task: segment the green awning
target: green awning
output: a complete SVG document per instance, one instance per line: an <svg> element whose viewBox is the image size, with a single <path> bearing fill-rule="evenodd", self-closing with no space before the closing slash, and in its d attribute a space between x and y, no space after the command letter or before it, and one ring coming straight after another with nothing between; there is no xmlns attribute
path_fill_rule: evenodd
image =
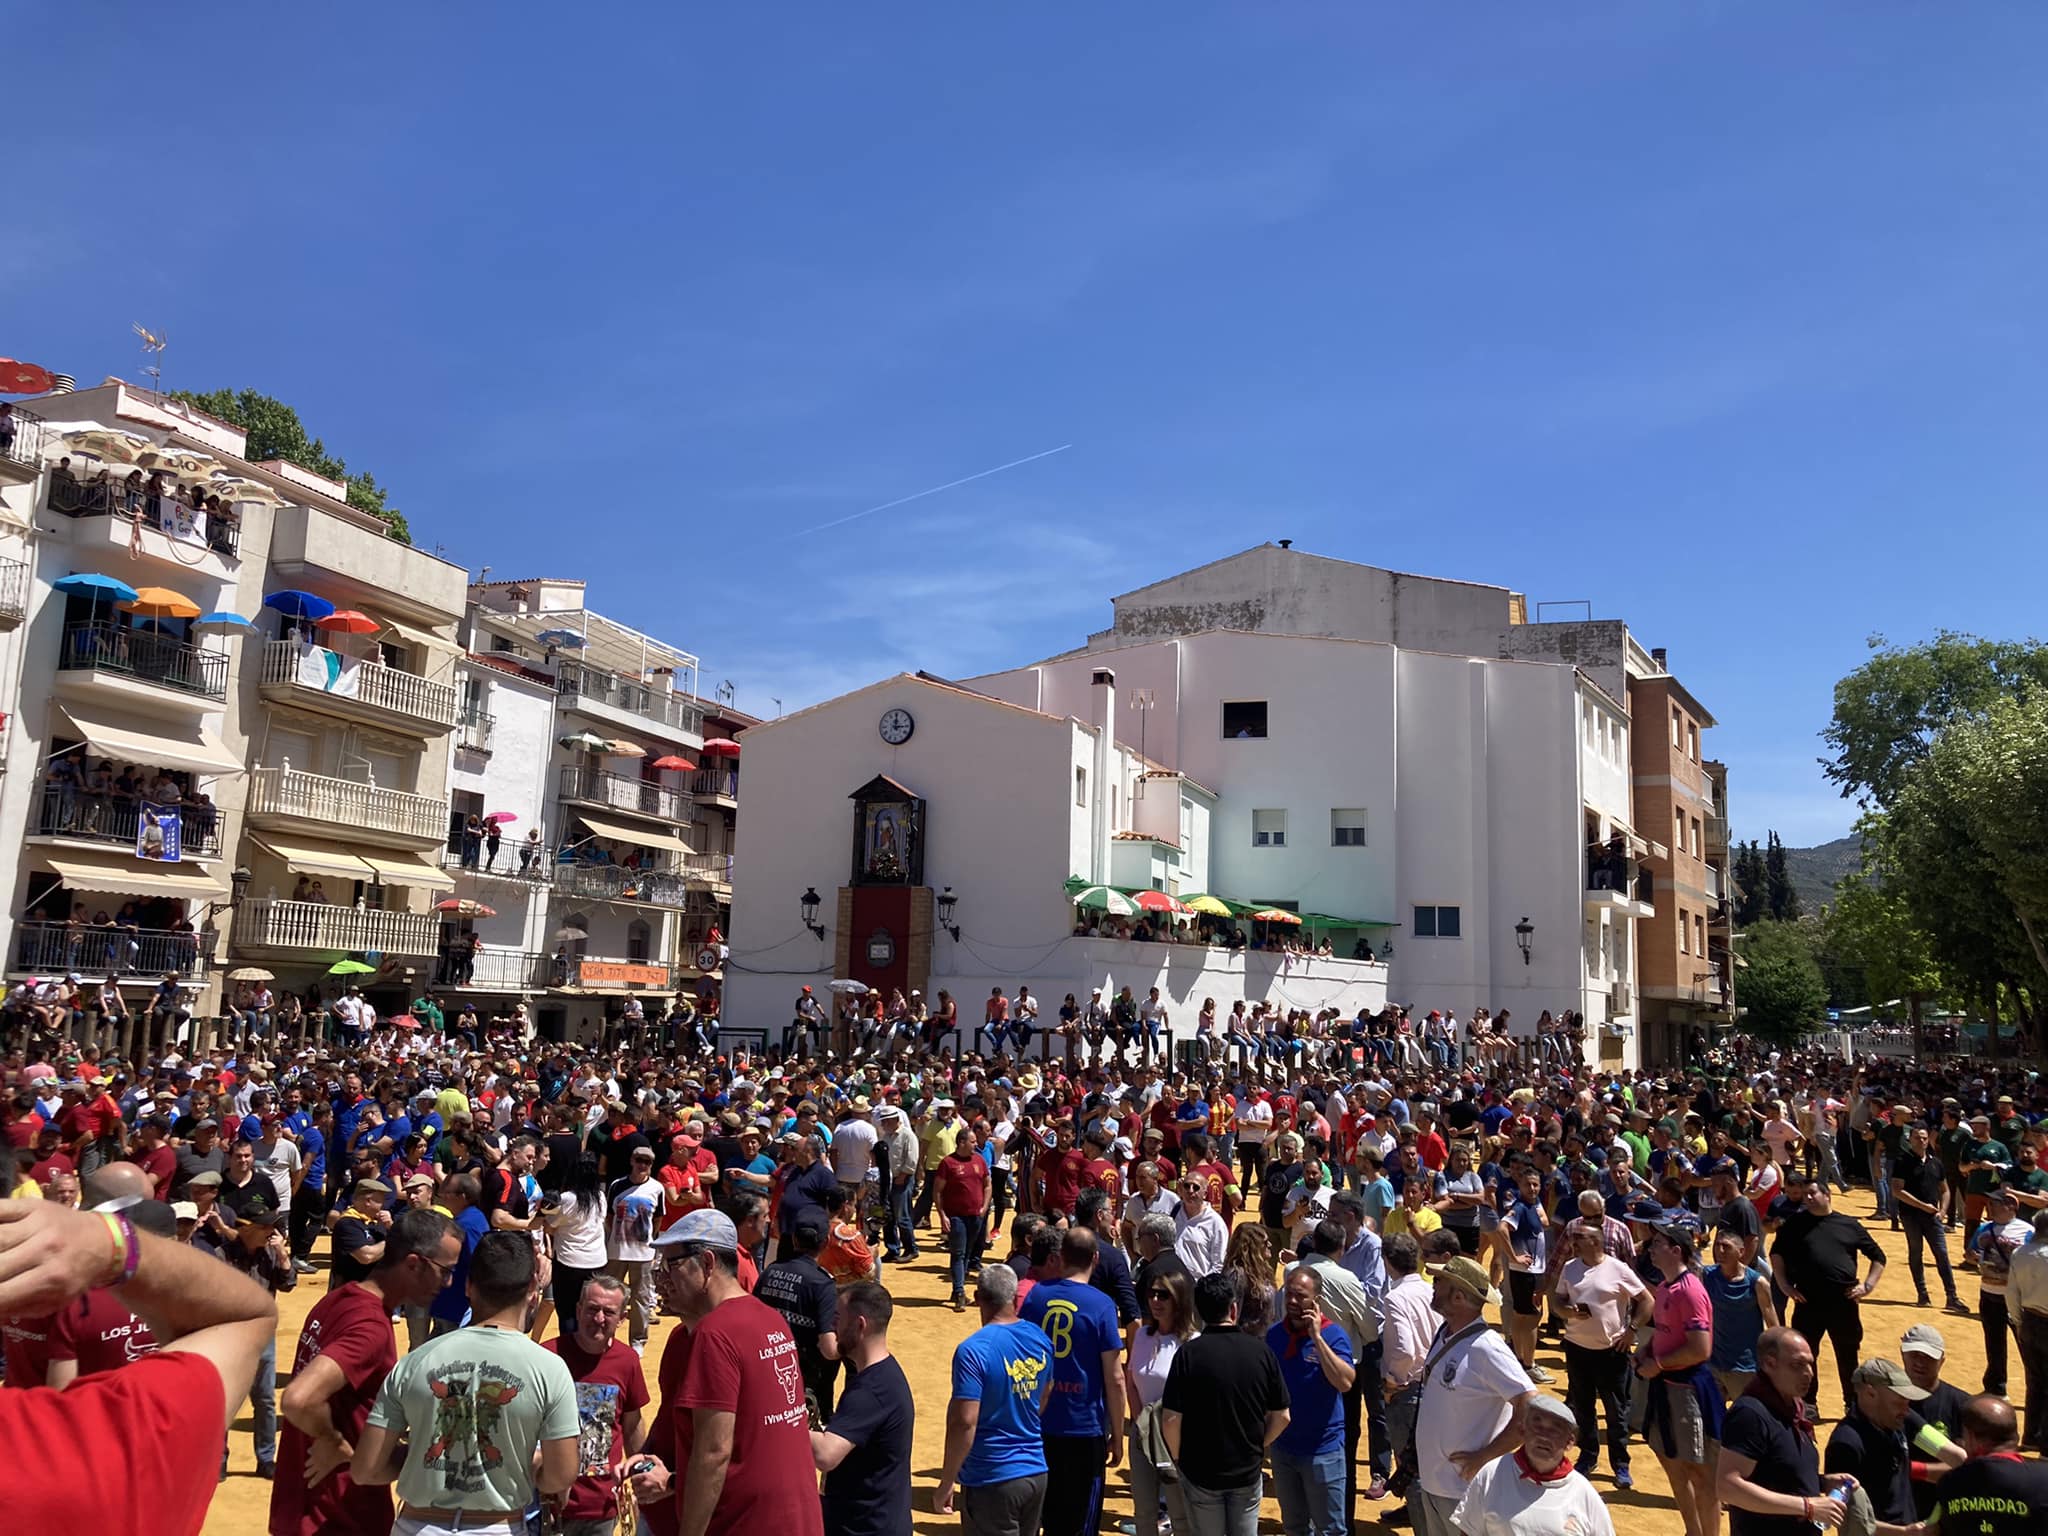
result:
<svg viewBox="0 0 2048 1536"><path fill-rule="evenodd" d="M1299 914L1305 924L1343 928L1394 927L1392 921L1338 916L1316 913L1303 912Z"/></svg>

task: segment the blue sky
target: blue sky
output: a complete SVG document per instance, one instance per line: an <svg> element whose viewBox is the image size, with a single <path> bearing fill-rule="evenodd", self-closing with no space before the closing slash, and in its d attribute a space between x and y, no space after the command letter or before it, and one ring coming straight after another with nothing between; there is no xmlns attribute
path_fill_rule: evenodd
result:
<svg viewBox="0 0 2048 1536"><path fill-rule="evenodd" d="M966 675L1065 648L1108 621L1110 595L1271 537L1340 557L1501 584L1627 619L1720 718L1737 834L1818 841L1853 820L1813 765L1833 686L1874 632L1914 640L1944 625L2015 637L2040 629L2045 135L2039 93L2048 11L2037 5L1547 4L1539 6L790 6L36 7L9 21L9 231L0 241L0 350L92 380L139 373L131 321L169 333L168 386L255 386L294 402L331 447L390 486L423 545L500 576L587 575L596 606L689 647L756 712L795 707L903 667ZM1069 451L910 505L804 536L845 514L1065 443Z"/></svg>

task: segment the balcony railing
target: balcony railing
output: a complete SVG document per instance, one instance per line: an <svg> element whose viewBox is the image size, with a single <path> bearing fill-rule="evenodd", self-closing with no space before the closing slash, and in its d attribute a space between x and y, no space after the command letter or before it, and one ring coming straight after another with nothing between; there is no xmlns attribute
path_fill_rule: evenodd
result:
<svg viewBox="0 0 2048 1536"><path fill-rule="evenodd" d="M528 992L547 986L547 955L540 952L521 951L487 946L473 956L465 953L466 941L443 950L434 970L434 985L476 991Z"/></svg>
<svg viewBox="0 0 2048 1536"><path fill-rule="evenodd" d="M687 874L696 879L703 879L730 884L732 879L733 855L726 853L692 853L683 856L683 865Z"/></svg>
<svg viewBox="0 0 2048 1536"><path fill-rule="evenodd" d="M681 791L649 781L568 763L559 772L559 792L563 798L603 805L676 821L688 819L691 805Z"/></svg>
<svg viewBox="0 0 2048 1536"><path fill-rule="evenodd" d="M496 860L486 865L487 851L480 851L475 865L465 865L460 848L443 847L439 862L444 869L490 878L545 884L552 880L554 849L542 847L523 868L520 860L526 845L507 839L501 846Z"/></svg>
<svg viewBox="0 0 2048 1536"><path fill-rule="evenodd" d="M13 560L0 560L0 621L17 622L26 616L29 569L26 563Z"/></svg>
<svg viewBox="0 0 2048 1536"><path fill-rule="evenodd" d="M11 413L11 420L0 423L0 458L12 463L34 467L39 463L45 432L44 418L17 405Z"/></svg>
<svg viewBox="0 0 2048 1536"><path fill-rule="evenodd" d="M737 800L738 765L736 761L725 766L700 768L694 775L691 782L691 793L697 796L718 796Z"/></svg>
<svg viewBox="0 0 2048 1536"><path fill-rule="evenodd" d="M175 485L165 485L153 494L146 489L146 482L120 478L83 480L52 474L46 501L49 512L79 518L106 516L163 533L167 538L230 558L239 557L240 517L230 510L206 511L190 507Z"/></svg>
<svg viewBox="0 0 2048 1536"><path fill-rule="evenodd" d="M46 784L42 789L36 827L37 834L134 848L140 831L141 801L92 792L77 786ZM187 857L216 857L221 851L219 810L211 808L181 806L178 811L181 853Z"/></svg>
<svg viewBox="0 0 2048 1536"><path fill-rule="evenodd" d="M487 712L466 708L460 715L457 722L457 744L460 749L485 753L491 752L496 718Z"/></svg>
<svg viewBox="0 0 2048 1536"><path fill-rule="evenodd" d="M89 621L66 626L59 661L59 670L86 671L128 677L199 697L225 699L228 662L226 653L203 649L155 631L130 628L106 621Z"/></svg>
<svg viewBox="0 0 2048 1536"><path fill-rule="evenodd" d="M232 941L238 949L309 950L332 952L373 952L410 956L433 955L439 950L440 922L430 915L285 900L246 900L235 916Z"/></svg>
<svg viewBox="0 0 2048 1536"><path fill-rule="evenodd" d="M314 700L337 699L369 706L434 727L446 728L456 723L459 695L455 687L375 662L360 661L330 677L329 658L339 654L320 647L307 647L294 640L275 640L266 645L262 681L267 688L288 690Z"/></svg>
<svg viewBox="0 0 2048 1536"><path fill-rule="evenodd" d="M685 873L628 869L615 865L557 864L553 883L558 891L570 897L610 900L629 900L664 906L681 907L686 903L690 883Z"/></svg>
<svg viewBox="0 0 2048 1536"><path fill-rule="evenodd" d="M192 977L205 975L209 958L203 951L203 936L196 932L29 922L17 926L14 965L16 971L61 973L75 970L88 980L111 974L160 977L171 970Z"/></svg>
<svg viewBox="0 0 2048 1536"><path fill-rule="evenodd" d="M447 805L441 800L363 783L304 772L286 767L255 769L250 775L247 811L251 817L291 817L442 842L447 835Z"/></svg>
<svg viewBox="0 0 2048 1536"><path fill-rule="evenodd" d="M672 730L694 735L702 734L703 710L683 697L658 690L642 682L571 661L558 661L557 674L558 694L576 699L586 700L637 715Z"/></svg>

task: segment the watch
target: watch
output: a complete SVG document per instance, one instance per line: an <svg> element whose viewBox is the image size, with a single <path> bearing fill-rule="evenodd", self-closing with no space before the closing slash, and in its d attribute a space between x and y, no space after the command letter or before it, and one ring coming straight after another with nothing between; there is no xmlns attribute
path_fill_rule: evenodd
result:
<svg viewBox="0 0 2048 1536"><path fill-rule="evenodd" d="M914 719L908 710L897 707L888 710L882 715L879 724L879 732L884 742L893 745L901 745L909 740L914 730Z"/></svg>

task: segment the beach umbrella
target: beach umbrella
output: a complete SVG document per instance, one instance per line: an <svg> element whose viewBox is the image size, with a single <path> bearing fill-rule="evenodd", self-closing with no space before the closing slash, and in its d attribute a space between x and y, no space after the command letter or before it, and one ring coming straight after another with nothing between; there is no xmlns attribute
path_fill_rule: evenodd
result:
<svg viewBox="0 0 2048 1536"><path fill-rule="evenodd" d="M728 738L714 738L704 743L702 750L706 755L729 757L736 757L740 755L740 744Z"/></svg>
<svg viewBox="0 0 2048 1536"><path fill-rule="evenodd" d="M171 448L151 448L140 453L137 460L139 467L174 474L193 476L204 475L217 466L210 458Z"/></svg>
<svg viewBox="0 0 2048 1536"><path fill-rule="evenodd" d="M1135 903L1128 897L1106 886L1091 886L1082 889L1073 896L1074 905L1093 910L1099 910L1111 915L1127 916L1134 915L1138 909Z"/></svg>
<svg viewBox="0 0 2048 1536"><path fill-rule="evenodd" d="M552 628L538 632L535 638L539 643L552 648L581 649L588 643L583 636L573 631L559 628Z"/></svg>
<svg viewBox="0 0 2048 1536"><path fill-rule="evenodd" d="M858 996L867 994L870 990L865 984L849 979L836 979L829 983L828 990L838 994Z"/></svg>
<svg viewBox="0 0 2048 1536"><path fill-rule="evenodd" d="M1148 912L1187 915L1191 908L1165 892L1154 890L1144 890L1136 893L1132 899L1137 907Z"/></svg>
<svg viewBox="0 0 2048 1536"><path fill-rule="evenodd" d="M335 613L334 605L325 599L303 591L286 590L266 595L263 605L288 617L307 620L317 620Z"/></svg>
<svg viewBox="0 0 2048 1536"><path fill-rule="evenodd" d="M565 922L556 932L554 936L556 942L567 943L582 941L588 938L588 928Z"/></svg>
<svg viewBox="0 0 2048 1536"><path fill-rule="evenodd" d="M151 440L131 433L97 428L65 434L64 443L75 451L115 463L135 464L142 454L154 450L155 444Z"/></svg>
<svg viewBox="0 0 2048 1536"><path fill-rule="evenodd" d="M136 600L138 594L136 589L114 577L99 573L75 573L51 583L53 590L70 595L86 595L95 598L123 602Z"/></svg>
<svg viewBox="0 0 2048 1536"><path fill-rule="evenodd" d="M515 813L504 811L489 812L483 819L486 823L505 825L518 819Z"/></svg>
<svg viewBox="0 0 2048 1536"><path fill-rule="evenodd" d="M1187 899L1185 905L1190 912L1216 916L1231 916L1231 909L1221 899L1211 895L1200 894Z"/></svg>
<svg viewBox="0 0 2048 1536"><path fill-rule="evenodd" d="M635 743L621 739L614 739L606 742L603 749L607 754L615 756L642 757L646 756L646 749Z"/></svg>
<svg viewBox="0 0 2048 1536"><path fill-rule="evenodd" d="M649 766L660 771L692 771L695 766L691 761L673 754L668 754L653 760Z"/></svg>
<svg viewBox="0 0 2048 1536"><path fill-rule="evenodd" d="M607 740L588 731L581 731L558 739L558 744L566 748L582 750L604 750L608 745Z"/></svg>
<svg viewBox="0 0 2048 1536"><path fill-rule="evenodd" d="M257 627L256 620L234 613L225 611L216 611L201 614L193 623L195 627L202 627L226 629L253 629Z"/></svg>
<svg viewBox="0 0 2048 1536"><path fill-rule="evenodd" d="M149 618L196 619L201 611L198 604L187 597L169 589L160 587L145 587L137 590L135 596L119 605L123 611Z"/></svg>
<svg viewBox="0 0 2048 1536"><path fill-rule="evenodd" d="M1299 914L1276 908L1259 909L1249 914L1252 921L1273 922L1297 926L1302 923Z"/></svg>
<svg viewBox="0 0 2048 1536"><path fill-rule="evenodd" d="M345 976L375 973L377 967L355 960L345 959L337 962L329 968L327 974L335 976Z"/></svg>
<svg viewBox="0 0 2048 1536"><path fill-rule="evenodd" d="M40 365L13 359L0 359L0 394L38 395L46 393L54 386L51 372Z"/></svg>
<svg viewBox="0 0 2048 1536"><path fill-rule="evenodd" d="M433 909L437 912L472 917L493 917L497 915L495 909L478 901L462 898L449 898L437 903Z"/></svg>
<svg viewBox="0 0 2048 1536"><path fill-rule="evenodd" d="M357 610L338 610L313 619L317 627L343 633L356 634L368 634L377 632L385 626Z"/></svg>
<svg viewBox="0 0 2048 1536"><path fill-rule="evenodd" d="M216 470L207 488L210 494L217 494L230 503L255 502L281 506L286 504L283 497L267 485Z"/></svg>
<svg viewBox="0 0 2048 1536"><path fill-rule="evenodd" d="M269 982L275 979L274 974L267 970L257 967L241 967L228 972L226 979L232 982Z"/></svg>

